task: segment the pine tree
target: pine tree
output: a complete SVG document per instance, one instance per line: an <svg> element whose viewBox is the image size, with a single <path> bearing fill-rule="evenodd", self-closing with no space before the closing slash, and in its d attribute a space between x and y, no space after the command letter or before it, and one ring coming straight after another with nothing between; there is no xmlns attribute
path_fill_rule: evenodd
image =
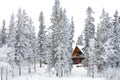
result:
<svg viewBox="0 0 120 80"><path fill-rule="evenodd" d="M77 42L76 44L82 46L83 46L83 35L82 34L78 37Z"/></svg>
<svg viewBox="0 0 120 80"><path fill-rule="evenodd" d="M16 63L19 67L19 75L21 75L21 63L23 59L23 54L20 49L21 47L21 43L22 43L20 39L21 33L21 26L23 26L23 20L22 15L22 11L19 7L17 18L18 17L17 25L16 36L15 49L15 59Z"/></svg>
<svg viewBox="0 0 120 80"><path fill-rule="evenodd" d="M2 30L0 28L0 49L2 46Z"/></svg>
<svg viewBox="0 0 120 80"><path fill-rule="evenodd" d="M34 69L36 73L36 68L37 54L37 40L35 34L35 27L33 26L33 22L31 18L30 17L29 24L29 28L30 34L29 32L30 44L31 53L30 58L32 58L28 60L30 60L30 64L33 63L34 63ZM30 70L29 71L30 73Z"/></svg>
<svg viewBox="0 0 120 80"><path fill-rule="evenodd" d="M95 53L90 53L89 50L91 46L89 45L91 44L90 39L94 39L95 37L95 31L94 18L92 16L93 12L94 13L90 7L88 7L86 13L87 13L87 17L85 21L84 35L84 45L83 50L86 55L86 59L83 61L86 63L88 63L88 70L87 71L89 72L87 73L89 77L90 72L89 69L90 71L90 64L89 66L90 61L90 57L88 57L92 54L93 54Z"/></svg>
<svg viewBox="0 0 120 80"><path fill-rule="evenodd" d="M120 25L119 18L117 10L114 15L114 20L112 21L113 31L113 37L112 35L110 39L109 37L109 41L107 46L108 46L106 50L107 54L107 59L108 71L107 75L108 74L107 78L110 80L119 80L120 79L119 75L120 77L119 69L120 71L120 58L119 60L120 52L120 48L119 47L120 43L119 45L120 41L120 38L119 40L120 32L119 34L120 29Z"/></svg>
<svg viewBox="0 0 120 80"><path fill-rule="evenodd" d="M30 46L32 46L28 43L30 43L30 39L29 36L30 32L28 26L29 18L25 12L25 10L23 10L23 13L21 9L19 9L18 12L17 18L18 16L17 25L16 38L15 49L16 63L19 67L19 75L21 75L21 67L22 65L26 65L29 58L29 56L31 52Z"/></svg>
<svg viewBox="0 0 120 80"><path fill-rule="evenodd" d="M72 46L74 45L72 45L74 41L73 39L74 35L74 25L73 16L71 19L70 29L69 29L71 37L70 35L70 46L71 44L70 48L70 52L71 54L73 50Z"/></svg>
<svg viewBox="0 0 120 80"><path fill-rule="evenodd" d="M90 41L89 40L95 37L95 31L94 18L92 16L93 11L92 10L90 7L88 7L86 13L87 11L87 17L85 21L84 35L84 40L85 44L83 50L85 54L89 54L89 52L87 51L89 47L89 43Z"/></svg>
<svg viewBox="0 0 120 80"><path fill-rule="evenodd" d="M1 54L0 58L0 62L1 74L1 80L4 80L4 70L6 71L6 75L5 76L6 76L6 80L8 80L8 76L7 72L8 74L8 69L11 68L10 62L9 61L12 56L10 56L8 55L14 53L14 48L10 47L9 47L6 45L5 45L1 47L0 50L0 56ZM6 69L7 70L5 70L5 69Z"/></svg>
<svg viewBox="0 0 120 80"><path fill-rule="evenodd" d="M52 50L52 38L51 40L52 37L50 32L48 30L48 34L46 36L46 42L45 40L46 44L46 49L47 49L45 53L46 53L46 57L47 69L50 77L51 73L51 70L53 66L52 63L53 58L51 48Z"/></svg>
<svg viewBox="0 0 120 80"><path fill-rule="evenodd" d="M9 62L11 66L12 70L12 77L14 77L14 73L15 61L15 52L14 47L15 49L15 44L16 40L15 42L16 38L15 40L16 32L15 21L15 17L13 13L11 16L10 25L9 23L9 28L8 32L9 30L8 34L7 43L8 43L8 47L13 48L13 52L11 53L9 53L9 57L7 58L9 58Z"/></svg>
<svg viewBox="0 0 120 80"><path fill-rule="evenodd" d="M36 59L37 55L36 52L37 54L36 49L37 51L36 47L37 48L36 44L37 46L36 41L35 31L31 17L28 21L28 31L29 31L27 35L26 36L28 40L29 41L27 46L26 46L28 50L27 60L28 72L29 73L31 73L31 66L33 62L34 64L34 69L36 73Z"/></svg>
<svg viewBox="0 0 120 80"><path fill-rule="evenodd" d="M115 18L113 22L114 31L113 35L114 33L113 42L114 46L113 49L115 50L114 55L114 59L116 59L112 61L116 61L114 63L114 67L118 68L120 65L119 61L120 59L119 60L120 53L119 55L120 50L119 45L120 41L119 37L120 35L119 30L120 32L120 25L119 20L118 13L117 10L114 16L114 18Z"/></svg>
<svg viewBox="0 0 120 80"><path fill-rule="evenodd" d="M8 41L8 46L13 47L15 47L15 31L16 33L15 24L15 17L13 13L11 16L10 25L9 23L9 28Z"/></svg>
<svg viewBox="0 0 120 80"><path fill-rule="evenodd" d="M105 12L103 8L102 14L100 18L101 20L99 26L98 24L97 33L96 46L96 55L97 63L96 61L97 66L96 64L97 68L98 73L99 72L103 72L105 68L105 64L104 57L103 57L105 54L105 46L104 46L108 39L108 35L107 37L109 29L111 28L110 23L110 18L108 17L108 13Z"/></svg>
<svg viewBox="0 0 120 80"><path fill-rule="evenodd" d="M52 56L54 57L55 53L56 53L55 49L58 44L56 42L57 38L56 37L58 36L54 36L57 34L55 34L57 26L58 28L59 23L60 9L60 4L59 0L55 0L55 5L53 7L53 11L51 17L51 21L52 25L50 26L51 34L52 39L51 37L52 41L52 45L53 43L52 47L51 52L52 50ZM54 68L55 64L55 60L56 62L55 57L54 59L53 57L52 64Z"/></svg>
<svg viewBox="0 0 120 80"><path fill-rule="evenodd" d="M91 39L90 40L90 47L88 51L89 51L89 55L88 58L89 56L88 61L89 61L88 64L88 70L87 68L88 72L88 76L91 76L93 78L95 75L96 71L96 67L95 63L96 61L95 54L94 50L95 52L95 38Z"/></svg>
<svg viewBox="0 0 120 80"><path fill-rule="evenodd" d="M53 59L52 63L53 67L55 67L56 72L56 76L61 77L65 74L69 74L69 73L71 70L72 66L71 63L72 65L71 56L71 52L70 54L72 47L71 49L71 44L73 41L73 32L74 34L73 23L71 26L66 16L66 12L65 10L63 11L61 7L60 9L60 4L59 0L55 0L55 6L53 6L53 11L51 20L52 26L50 26L52 41L51 40L52 44L52 50L51 48L52 52Z"/></svg>
<svg viewBox="0 0 120 80"><path fill-rule="evenodd" d="M44 21L43 12L41 12L40 15L39 19L40 23L38 35L38 52L40 64L40 67L42 67L42 64L45 60L44 61L45 57L45 40L44 42L46 35L45 26Z"/></svg>
<svg viewBox="0 0 120 80"><path fill-rule="evenodd" d="M7 37L5 25L5 20L3 20L3 24L2 28L1 32L2 30L1 35L1 39L2 45L1 46L5 45L6 43L6 39Z"/></svg>

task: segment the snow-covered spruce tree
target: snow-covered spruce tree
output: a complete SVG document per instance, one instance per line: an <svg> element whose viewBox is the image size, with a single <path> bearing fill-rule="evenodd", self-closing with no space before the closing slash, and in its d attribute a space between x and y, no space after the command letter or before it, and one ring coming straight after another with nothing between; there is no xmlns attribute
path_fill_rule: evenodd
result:
<svg viewBox="0 0 120 80"><path fill-rule="evenodd" d="M73 47L74 39L73 41L74 33L74 21L72 16L71 21L70 25L69 23L69 20L67 18L65 10L64 9L63 20L65 23L64 23L66 26L67 31L68 31L66 35L67 35L66 42L68 38L68 44L67 42L68 49L67 60L68 58L67 62L69 63L68 66L67 68L66 66L66 72L67 76L70 74L73 67L72 54L71 54L73 51Z"/></svg>
<svg viewBox="0 0 120 80"><path fill-rule="evenodd" d="M36 73L36 68L37 54L37 40L35 34L35 27L33 25L32 19L29 19L29 24L28 25L30 26L28 26L30 33L29 34L30 44L31 54L29 55L31 59L29 59L30 64L29 62L28 68L29 66L29 70L28 70L30 74L31 70L31 66L30 68L29 64L30 66L33 62L34 64L34 69Z"/></svg>
<svg viewBox="0 0 120 80"><path fill-rule="evenodd" d="M105 52L105 46L104 46L107 41L108 37L107 34L108 36L108 32L110 27L110 23L108 15L109 14L105 12L103 8L102 14L100 18L101 21L100 21L99 25L98 23L97 32L96 37L97 35L96 42L96 56L97 62L96 60L97 72L99 73L103 72L105 68L106 64L104 60Z"/></svg>
<svg viewBox="0 0 120 80"><path fill-rule="evenodd" d="M16 33L15 22L15 17L13 13L11 16L10 24L9 25L9 29L7 41L8 47L10 47L14 49L15 45L15 39L16 41L15 37ZM13 53L9 53L9 62L11 66L12 70L12 77L14 77L14 73L15 61L15 51L13 49Z"/></svg>
<svg viewBox="0 0 120 80"><path fill-rule="evenodd" d="M57 42L56 44L56 40L57 38L55 37L58 37L54 35L57 35L55 33L57 28L59 24L59 20L60 22L59 18L60 14L59 15L60 11L60 4L59 0L55 0L55 5L53 7L53 11L51 17L51 21L52 25L50 26L51 34L52 39L51 37L52 41L52 48L51 49L53 58L52 63L53 67L55 66L56 58L55 60L54 56L56 52L55 49L58 44Z"/></svg>
<svg viewBox="0 0 120 80"><path fill-rule="evenodd" d="M63 23L62 26L64 26L66 32L64 37L67 39L63 42L64 44L66 40L66 46L65 44L66 48L66 52L65 53L66 59L65 59L67 63L66 62L67 66L66 64L64 73L65 74L68 76L71 72L73 65L72 67L72 63L73 63L71 58L71 54L73 50L72 45L74 41L73 39L74 35L74 22L72 17L71 24L70 23L68 19L66 14L66 10L64 9L63 13L63 17L62 22ZM67 33L67 31L68 31L68 32ZM67 53L67 51L68 51L68 52Z"/></svg>
<svg viewBox="0 0 120 80"><path fill-rule="evenodd" d="M78 37L77 42L76 44L82 46L83 46L83 35L82 34Z"/></svg>
<svg viewBox="0 0 120 80"><path fill-rule="evenodd" d="M70 64L69 60L70 62L71 53L69 53L70 51L70 43L71 39L70 41L71 36L70 33L72 33L68 31L70 31L70 24L68 22L65 11L62 11L61 7L60 9L60 4L59 0L55 0L55 6L53 6L53 12L51 17L51 21L52 25L50 26L52 39L52 53L53 59L52 64L53 62L53 67L55 67L56 72L56 76L61 77L65 74L68 74L70 70Z"/></svg>
<svg viewBox="0 0 120 80"><path fill-rule="evenodd" d="M51 70L53 66L52 63L53 58L51 48L52 50L52 37L50 32L48 30L48 34L46 36L46 40L45 38L46 42L45 40L46 44L46 49L47 49L45 53L46 53L46 60L45 60L47 64L47 70L49 74L50 77L51 73Z"/></svg>
<svg viewBox="0 0 120 80"><path fill-rule="evenodd" d="M19 75L21 75L21 65L23 58L23 54L21 50L22 46L21 48L22 44L21 46L22 42L20 37L21 37L22 30L21 32L21 27L23 27L23 18L22 11L19 7L17 17L18 17L16 31L16 36L15 34L16 39L15 46L15 59L16 63L19 67Z"/></svg>
<svg viewBox="0 0 120 80"><path fill-rule="evenodd" d="M11 67L9 60L12 56L10 57L9 55L13 53L14 53L14 48L10 47L9 47L6 45L5 45L1 47L0 50L0 61L1 75L1 80L4 80L3 76L4 77L3 75L5 70L6 71L5 75L6 73L6 80L8 80L8 69L12 68Z"/></svg>
<svg viewBox="0 0 120 80"><path fill-rule="evenodd" d="M95 31L94 18L92 16L93 12L94 13L90 7L88 7L86 12L87 14L87 18L85 20L85 26L83 36L84 34L84 45L83 50L86 55L86 59L83 61L88 64L88 77L89 75L89 71L90 73L89 68L90 68L89 61L90 63L89 59L90 51L89 53L90 43L90 39L94 39L95 37ZM92 54L94 54L93 52Z"/></svg>
<svg viewBox="0 0 120 80"><path fill-rule="evenodd" d="M107 55L106 57L107 57L106 61L107 60L108 69L107 78L109 80L119 80L120 78L120 71L119 73L120 67L120 57L119 59L120 55L120 45L119 47L120 43L120 32L119 34L120 30L120 25L119 18L117 10L116 13L114 15L114 20L112 21L113 31L113 36L110 38L109 39L106 51Z"/></svg>
<svg viewBox="0 0 120 80"><path fill-rule="evenodd" d="M38 39L38 51L37 49L38 53L38 56L40 64L40 67L42 67L42 64L45 60L44 61L45 57L45 43L46 33L45 28L44 19L43 12L41 12L39 18L40 26L39 26Z"/></svg>
<svg viewBox="0 0 120 80"><path fill-rule="evenodd" d="M66 73L65 69L66 71L66 67L69 68L68 66L69 66L67 59L68 58L68 54L67 53L69 52L68 47L69 49L68 42L66 42L70 39L66 39L70 37L68 37L68 33L65 31L69 30L66 28L69 28L67 24L66 25L67 21L66 23L66 18L65 17L67 16L64 16L65 14L64 15L61 8L60 13L58 26L56 26L56 28L55 35L54 35L56 38L55 44L56 42L57 44L55 48L56 53L55 53L54 57L56 61L55 64L55 69L58 77L62 77L64 74L64 70Z"/></svg>
<svg viewBox="0 0 120 80"><path fill-rule="evenodd" d="M15 26L15 18L14 14L11 15L11 19L10 22L9 27L8 40L7 39L8 46L13 47L15 46L15 35L16 31Z"/></svg>
<svg viewBox="0 0 120 80"><path fill-rule="evenodd" d="M7 35L5 25L5 20L3 20L3 24L1 32L1 44L2 42L1 47L6 44Z"/></svg>
<svg viewBox="0 0 120 80"><path fill-rule="evenodd" d="M35 29L33 25L33 23L31 17L28 21L28 34L26 36L29 41L27 46L26 46L28 50L29 53L28 54L26 59L27 59L28 73L31 73L31 66L33 62L34 64L34 69L36 73L36 62L37 58L36 60L37 54L36 55L37 51L37 47L36 44L37 46L36 41L37 41L36 38L35 33Z"/></svg>
<svg viewBox="0 0 120 80"><path fill-rule="evenodd" d="M0 47L2 47L2 30L0 28Z"/></svg>
<svg viewBox="0 0 120 80"><path fill-rule="evenodd" d="M111 80L113 78L111 76L115 75L114 74L113 71L114 73L114 69L112 69L112 65L114 64L113 60L114 56L113 58L114 52L114 48L113 50L114 44L112 44L113 39L114 39L112 35L107 41L105 44L105 51L106 55L104 56L105 58L104 59L106 63L106 71L105 69L106 73L105 75L106 79ZM112 33L113 36L113 29L111 29L110 35ZM116 76L114 76L114 77L115 77Z"/></svg>
<svg viewBox="0 0 120 80"><path fill-rule="evenodd" d="M89 54L88 58L89 56L88 61L89 61L88 66L88 76L91 76L93 78L95 75L96 71L94 70L96 70L95 61L96 61L95 54L95 38L91 39L90 40L90 48L88 49L89 53Z"/></svg>
<svg viewBox="0 0 120 80"><path fill-rule="evenodd" d="M31 47L30 43L29 34L30 32L28 27L29 19L26 13L25 14L25 10L23 10L23 13L21 9L19 9L18 12L17 18L18 16L17 24L16 37L15 50L15 54L16 58L15 56L16 64L18 65L19 69L19 75L21 75L21 67L22 65L26 65L27 62L31 53Z"/></svg>
<svg viewBox="0 0 120 80"><path fill-rule="evenodd" d="M74 39L73 41L74 33L74 21L72 16L71 20L70 29L69 29L71 37L70 35L70 46L71 44L70 48L70 52L71 54L73 50L72 46L73 46Z"/></svg>

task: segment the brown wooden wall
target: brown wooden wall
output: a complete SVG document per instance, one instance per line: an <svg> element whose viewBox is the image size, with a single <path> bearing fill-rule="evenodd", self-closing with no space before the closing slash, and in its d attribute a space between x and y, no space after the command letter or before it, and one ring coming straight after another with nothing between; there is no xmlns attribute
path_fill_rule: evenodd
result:
<svg viewBox="0 0 120 80"><path fill-rule="evenodd" d="M77 46L76 47L73 52L72 55L73 64L78 64L82 63L83 59L84 61L85 56L84 55Z"/></svg>

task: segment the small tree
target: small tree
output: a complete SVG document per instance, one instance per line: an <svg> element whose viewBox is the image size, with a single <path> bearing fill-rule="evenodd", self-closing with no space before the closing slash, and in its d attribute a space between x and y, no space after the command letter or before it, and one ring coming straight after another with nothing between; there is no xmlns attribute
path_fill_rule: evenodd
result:
<svg viewBox="0 0 120 80"><path fill-rule="evenodd" d="M13 47L15 47L15 36L16 32L15 23L15 17L13 13L11 16L11 18L9 26L9 31L8 38L7 43L8 41L8 46Z"/></svg>
<svg viewBox="0 0 120 80"><path fill-rule="evenodd" d="M41 68L42 66L42 62L46 60L44 60L45 58L45 40L46 34L44 22L43 12L41 12L40 15L39 19L40 23L38 35L38 53L40 65Z"/></svg>
<svg viewBox="0 0 120 80"><path fill-rule="evenodd" d="M5 25L5 20L3 20L3 24L2 29L1 38L2 46L6 44L6 39L7 37Z"/></svg>
<svg viewBox="0 0 120 80"><path fill-rule="evenodd" d="M95 49L95 40L94 39L90 39L90 43L89 54L89 58L88 62L89 60L88 65L89 65L87 69L88 73L87 71L89 77L90 76L93 78L95 75L96 70L95 72L96 67L95 64L96 59L95 56L95 51L94 53Z"/></svg>
<svg viewBox="0 0 120 80"><path fill-rule="evenodd" d="M52 66L53 68L52 62L53 58L51 48L52 50L52 43L51 34L52 33L48 32L47 36L45 40L47 41L45 41L46 43L46 49L47 49L45 53L46 53L46 60L45 60L48 65L47 68L49 75L50 77Z"/></svg>
<svg viewBox="0 0 120 80"><path fill-rule="evenodd" d="M0 48L0 56L1 54L0 58L0 62L1 74L1 80L3 80L3 72L5 68L6 70L6 80L8 80L8 67L10 70L11 66L9 62L10 57L8 55L12 54L13 52L14 54L14 49L10 47L9 47L6 45L4 45L4 46Z"/></svg>
<svg viewBox="0 0 120 80"><path fill-rule="evenodd" d="M94 18L92 16L93 12L94 13L90 7L88 7L86 12L87 14L87 19L86 17L85 22L84 35L83 33L84 37L84 40L83 38L84 44L83 50L86 55L86 60L85 58L84 62L89 64L87 65L88 67L88 77L90 72L91 73L89 70L90 66L89 63L90 65L90 61L89 58L90 60L90 55L94 54L90 52L89 51L90 47L91 48L90 44L91 44L90 40L95 38L95 31Z"/></svg>
<svg viewBox="0 0 120 80"><path fill-rule="evenodd" d="M76 44L82 46L83 46L83 35L82 34L78 37L77 42Z"/></svg>

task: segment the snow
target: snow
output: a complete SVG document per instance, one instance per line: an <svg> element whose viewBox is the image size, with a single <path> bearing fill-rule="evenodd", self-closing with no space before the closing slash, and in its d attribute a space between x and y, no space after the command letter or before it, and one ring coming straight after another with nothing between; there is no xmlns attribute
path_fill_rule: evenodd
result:
<svg viewBox="0 0 120 80"><path fill-rule="evenodd" d="M12 78L12 77L8 79L11 80L104 80L106 79L102 78L97 77L99 78L94 77L96 78L87 77L86 73L87 75L87 73L86 69L83 67L77 67L77 65L74 65L73 68L72 72L70 76L65 76L61 78L57 77L53 75L49 76L47 72L46 71L46 67L44 64L44 67L40 68L39 67L38 65L37 68L37 73L35 73L27 74L27 73L23 75L23 74L20 76L16 76Z"/></svg>

